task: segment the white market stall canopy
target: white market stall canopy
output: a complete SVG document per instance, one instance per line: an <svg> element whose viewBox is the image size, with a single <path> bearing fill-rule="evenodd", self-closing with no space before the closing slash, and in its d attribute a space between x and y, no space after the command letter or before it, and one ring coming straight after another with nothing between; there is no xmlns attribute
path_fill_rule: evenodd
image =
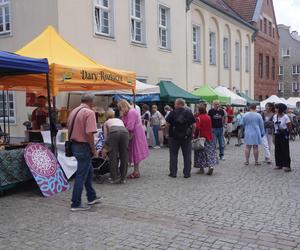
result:
<svg viewBox="0 0 300 250"><path fill-rule="evenodd" d="M297 103L299 102L300 104L300 97L290 97L287 101L289 104L297 107Z"/></svg>
<svg viewBox="0 0 300 250"><path fill-rule="evenodd" d="M247 106L247 100L245 98L241 97L227 88L222 86L219 86L215 88L215 92L216 91L222 95L225 96L229 97L231 100L231 104L234 106Z"/></svg>
<svg viewBox="0 0 300 250"><path fill-rule="evenodd" d="M262 110L264 110L267 103L276 103L274 104L282 103L286 105L287 105L288 108L296 108L296 105L293 105L291 104L283 98L279 98L278 96L274 95L271 96L265 100L261 102L260 101L260 106Z"/></svg>
<svg viewBox="0 0 300 250"><path fill-rule="evenodd" d="M159 86L155 85L146 84L136 80L136 95L143 95L156 94L160 94L160 90ZM130 90L112 90L110 91L99 91L93 92L93 94L98 95L118 95L116 94L125 95L132 95L132 91Z"/></svg>

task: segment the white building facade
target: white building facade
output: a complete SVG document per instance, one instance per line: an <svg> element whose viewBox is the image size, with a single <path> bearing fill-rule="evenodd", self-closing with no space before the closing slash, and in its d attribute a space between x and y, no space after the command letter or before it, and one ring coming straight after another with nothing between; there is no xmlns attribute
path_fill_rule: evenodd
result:
<svg viewBox="0 0 300 250"><path fill-rule="evenodd" d="M112 67L136 72L138 79L146 83L155 84L161 80L171 80L179 86L190 91L204 84L214 87L220 85L225 86L235 91L242 91L253 97L253 78L254 51L252 38L255 30L246 23L223 10L218 9L207 1L196 0L192 1L177 0L57 0L0 0L0 50L16 51L40 33L48 25L53 25L63 37L83 53L102 64ZM25 108L25 93L12 93L12 122L14 123L11 134L20 136L23 130L20 124L27 120L27 108ZM65 99L57 101L65 105Z"/></svg>

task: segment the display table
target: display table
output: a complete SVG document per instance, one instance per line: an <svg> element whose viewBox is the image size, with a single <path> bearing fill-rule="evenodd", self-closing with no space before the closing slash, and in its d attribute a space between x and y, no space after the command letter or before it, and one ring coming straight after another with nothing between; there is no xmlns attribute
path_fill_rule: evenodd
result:
<svg viewBox="0 0 300 250"><path fill-rule="evenodd" d="M61 166L65 174L68 179L76 172L77 168L77 162L75 158L76 157L66 157L65 154L65 142L61 142L61 140L60 140L62 132L68 131L66 130L59 130L56 137L57 157L57 159ZM51 142L50 131L41 131L41 133L43 137L44 143L51 144Z"/></svg>
<svg viewBox="0 0 300 250"><path fill-rule="evenodd" d="M32 175L25 162L24 157L24 149L14 149L12 150L0 150L0 191L2 191L15 184L27 181L33 179Z"/></svg>
<svg viewBox="0 0 300 250"><path fill-rule="evenodd" d="M65 174L68 179L77 171L77 162L75 158L76 157L66 157L65 154L65 142L61 142L61 135L62 133L68 131L66 130L59 130L56 137L57 157L57 159L61 166ZM50 131L41 131L41 133L43 137L44 143L51 144L51 142ZM98 135L100 131L101 133L101 129L98 129L96 134L95 135L95 144L98 140Z"/></svg>

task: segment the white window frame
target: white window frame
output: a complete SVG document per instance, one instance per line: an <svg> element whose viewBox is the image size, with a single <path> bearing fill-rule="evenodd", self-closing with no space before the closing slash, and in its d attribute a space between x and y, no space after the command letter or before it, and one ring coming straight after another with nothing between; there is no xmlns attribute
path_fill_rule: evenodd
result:
<svg viewBox="0 0 300 250"><path fill-rule="evenodd" d="M3 24L3 31L0 31L0 36L3 35L10 35L12 30L12 26L11 9L10 0L0 0L0 11L2 15L2 20L1 20ZM8 21L7 23L5 9L8 8ZM9 29L6 29L6 25L9 24Z"/></svg>
<svg viewBox="0 0 300 250"><path fill-rule="evenodd" d="M215 32L211 31L209 33L209 61L210 65L216 65L217 45L217 39L216 35L217 36Z"/></svg>
<svg viewBox="0 0 300 250"><path fill-rule="evenodd" d="M130 26L131 42L134 43L146 45L146 28L145 21L146 23L145 12L145 0L130 0ZM139 1L140 3L140 16L137 15L136 8L136 2ZM137 29L138 31L137 25L140 25L140 34L138 34ZM140 35L140 40L137 39L138 35Z"/></svg>
<svg viewBox="0 0 300 250"><path fill-rule="evenodd" d="M224 37L223 40L223 66L225 69L229 69L230 61L230 42L228 37ZM226 41L228 42L225 42Z"/></svg>
<svg viewBox="0 0 300 250"><path fill-rule="evenodd" d="M284 72L284 68L281 64L278 69L278 75L281 76L282 76Z"/></svg>
<svg viewBox="0 0 300 250"><path fill-rule="evenodd" d="M296 75L300 74L300 64L296 64L292 65L292 75Z"/></svg>
<svg viewBox="0 0 300 250"><path fill-rule="evenodd" d="M94 0L93 12L94 14L93 19L94 17L94 34L96 35L114 38L114 0ZM103 22L102 18L105 12L108 16L108 33L104 32L103 31L102 29L104 25L102 22ZM103 1L107 1L108 5L108 6L103 5ZM96 9L98 9L99 13L99 17L97 17L96 13ZM96 24L99 23L99 25ZM97 21L98 18L98 23Z"/></svg>
<svg viewBox="0 0 300 250"><path fill-rule="evenodd" d="M13 91L8 91L9 96L11 93L13 97L13 100L11 101L9 101L9 103L13 103L13 108L10 108L9 110L11 114L12 111L13 115L10 115L10 124L16 124L16 101L15 92ZM0 111L1 115L0 116L0 124L3 124L4 119L2 114L3 110L2 104L3 104L2 94L3 92L1 90L0 95L0 106L1 104ZM8 121L7 112L8 110L5 108L5 118L6 124ZM7 93L5 90L4 94L6 97L7 99ZM6 98L5 106L6 107L7 107L7 100Z"/></svg>
<svg viewBox="0 0 300 250"><path fill-rule="evenodd" d="M192 25L192 46L193 62L201 62L201 29L200 25L194 25L196 24Z"/></svg>
<svg viewBox="0 0 300 250"><path fill-rule="evenodd" d="M299 82L296 82L292 83L292 86L293 92L299 92L300 90L300 83Z"/></svg>
<svg viewBox="0 0 300 250"><path fill-rule="evenodd" d="M291 55L291 48L285 48L287 49L282 49L282 57L290 57Z"/></svg>
<svg viewBox="0 0 300 250"><path fill-rule="evenodd" d="M160 49L167 50L171 50L171 38L170 27L171 21L170 8L164 5L160 4L159 3L158 14L158 18L159 44ZM162 23L162 12L163 8L165 11L165 23L166 24ZM163 34L163 32L165 32L166 40L164 41L162 40ZM163 43L165 42L166 44Z"/></svg>
<svg viewBox="0 0 300 250"><path fill-rule="evenodd" d="M250 48L248 44L246 44L245 47L245 72L248 73L250 72Z"/></svg>
<svg viewBox="0 0 300 250"><path fill-rule="evenodd" d="M281 81L278 85L278 92L280 93L284 92L284 83L282 82Z"/></svg>
<svg viewBox="0 0 300 250"><path fill-rule="evenodd" d="M241 60L240 61L241 57L240 46L241 46L240 42L236 41L235 44L235 70L240 71L241 65L240 66Z"/></svg>

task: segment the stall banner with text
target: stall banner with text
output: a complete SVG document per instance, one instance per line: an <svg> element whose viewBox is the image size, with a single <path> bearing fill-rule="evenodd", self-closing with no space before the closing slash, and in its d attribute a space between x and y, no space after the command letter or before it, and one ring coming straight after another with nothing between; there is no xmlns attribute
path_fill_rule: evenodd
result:
<svg viewBox="0 0 300 250"><path fill-rule="evenodd" d="M57 193L65 191L70 188L67 179L66 179L61 167L58 162L54 155L49 149L42 145L34 143L35 144L30 144L26 147L24 156L26 163L30 170L42 193L46 197L52 196Z"/></svg>

